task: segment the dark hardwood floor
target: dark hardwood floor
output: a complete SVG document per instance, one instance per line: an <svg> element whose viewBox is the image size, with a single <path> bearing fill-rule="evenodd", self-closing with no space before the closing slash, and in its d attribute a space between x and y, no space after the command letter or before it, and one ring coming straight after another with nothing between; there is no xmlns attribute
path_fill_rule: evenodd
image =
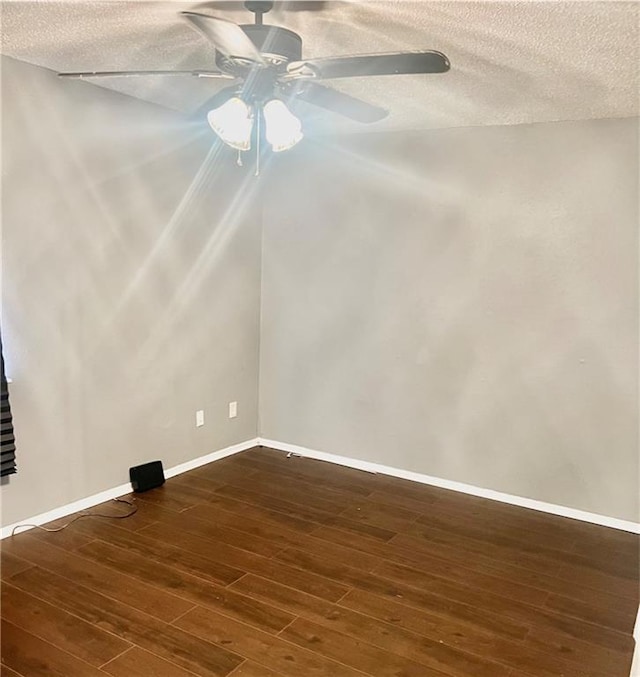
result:
<svg viewBox="0 0 640 677"><path fill-rule="evenodd" d="M634 643L631 635L639 598L639 536L405 481L295 457L267 449L254 449L168 480L164 487L136 496L138 513L126 520L83 519L58 534L33 530L2 541L2 674L11 677L132 677L279 677L628 677ZM119 506L111 502L100 509L118 512Z"/></svg>

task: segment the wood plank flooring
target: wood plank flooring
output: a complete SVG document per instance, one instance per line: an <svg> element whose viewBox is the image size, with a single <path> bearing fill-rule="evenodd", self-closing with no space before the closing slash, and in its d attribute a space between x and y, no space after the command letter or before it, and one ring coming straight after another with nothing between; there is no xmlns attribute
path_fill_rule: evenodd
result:
<svg viewBox="0 0 640 677"><path fill-rule="evenodd" d="M136 496L138 513L126 520L84 519L58 534L32 530L2 541L2 675L23 677L363 677L628 677L634 643L631 635L639 600L639 536L388 477L366 473L261 448L239 454L168 480L164 487ZM117 513L122 508L112 502L99 507Z"/></svg>

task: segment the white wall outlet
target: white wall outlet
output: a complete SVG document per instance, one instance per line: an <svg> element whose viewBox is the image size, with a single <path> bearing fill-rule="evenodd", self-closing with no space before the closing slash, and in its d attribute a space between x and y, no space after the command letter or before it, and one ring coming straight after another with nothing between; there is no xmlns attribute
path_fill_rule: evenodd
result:
<svg viewBox="0 0 640 677"><path fill-rule="evenodd" d="M238 402L234 401L229 403L229 419L237 417L237 403Z"/></svg>
<svg viewBox="0 0 640 677"><path fill-rule="evenodd" d="M196 411L196 427L199 427L204 426L204 410L200 410Z"/></svg>

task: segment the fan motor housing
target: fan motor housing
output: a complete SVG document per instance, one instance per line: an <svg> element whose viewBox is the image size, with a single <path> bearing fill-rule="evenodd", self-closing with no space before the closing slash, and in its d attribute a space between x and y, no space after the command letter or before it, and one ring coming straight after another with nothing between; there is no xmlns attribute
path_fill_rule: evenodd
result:
<svg viewBox="0 0 640 677"><path fill-rule="evenodd" d="M285 28L268 25L249 24L240 26L258 50L267 60L276 65L300 60L302 56L302 40L298 34ZM238 60L233 57L226 57L217 51L216 58L216 64L223 69L231 63L238 64Z"/></svg>

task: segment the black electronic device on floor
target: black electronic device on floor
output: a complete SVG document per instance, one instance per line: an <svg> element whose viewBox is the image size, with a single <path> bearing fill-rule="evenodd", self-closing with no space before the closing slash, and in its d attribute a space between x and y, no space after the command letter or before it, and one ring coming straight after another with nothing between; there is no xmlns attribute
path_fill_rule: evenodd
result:
<svg viewBox="0 0 640 677"><path fill-rule="evenodd" d="M133 487L134 492L143 492L163 485L165 481L163 467L161 461L154 461L148 463L133 467L129 469L130 480Z"/></svg>

